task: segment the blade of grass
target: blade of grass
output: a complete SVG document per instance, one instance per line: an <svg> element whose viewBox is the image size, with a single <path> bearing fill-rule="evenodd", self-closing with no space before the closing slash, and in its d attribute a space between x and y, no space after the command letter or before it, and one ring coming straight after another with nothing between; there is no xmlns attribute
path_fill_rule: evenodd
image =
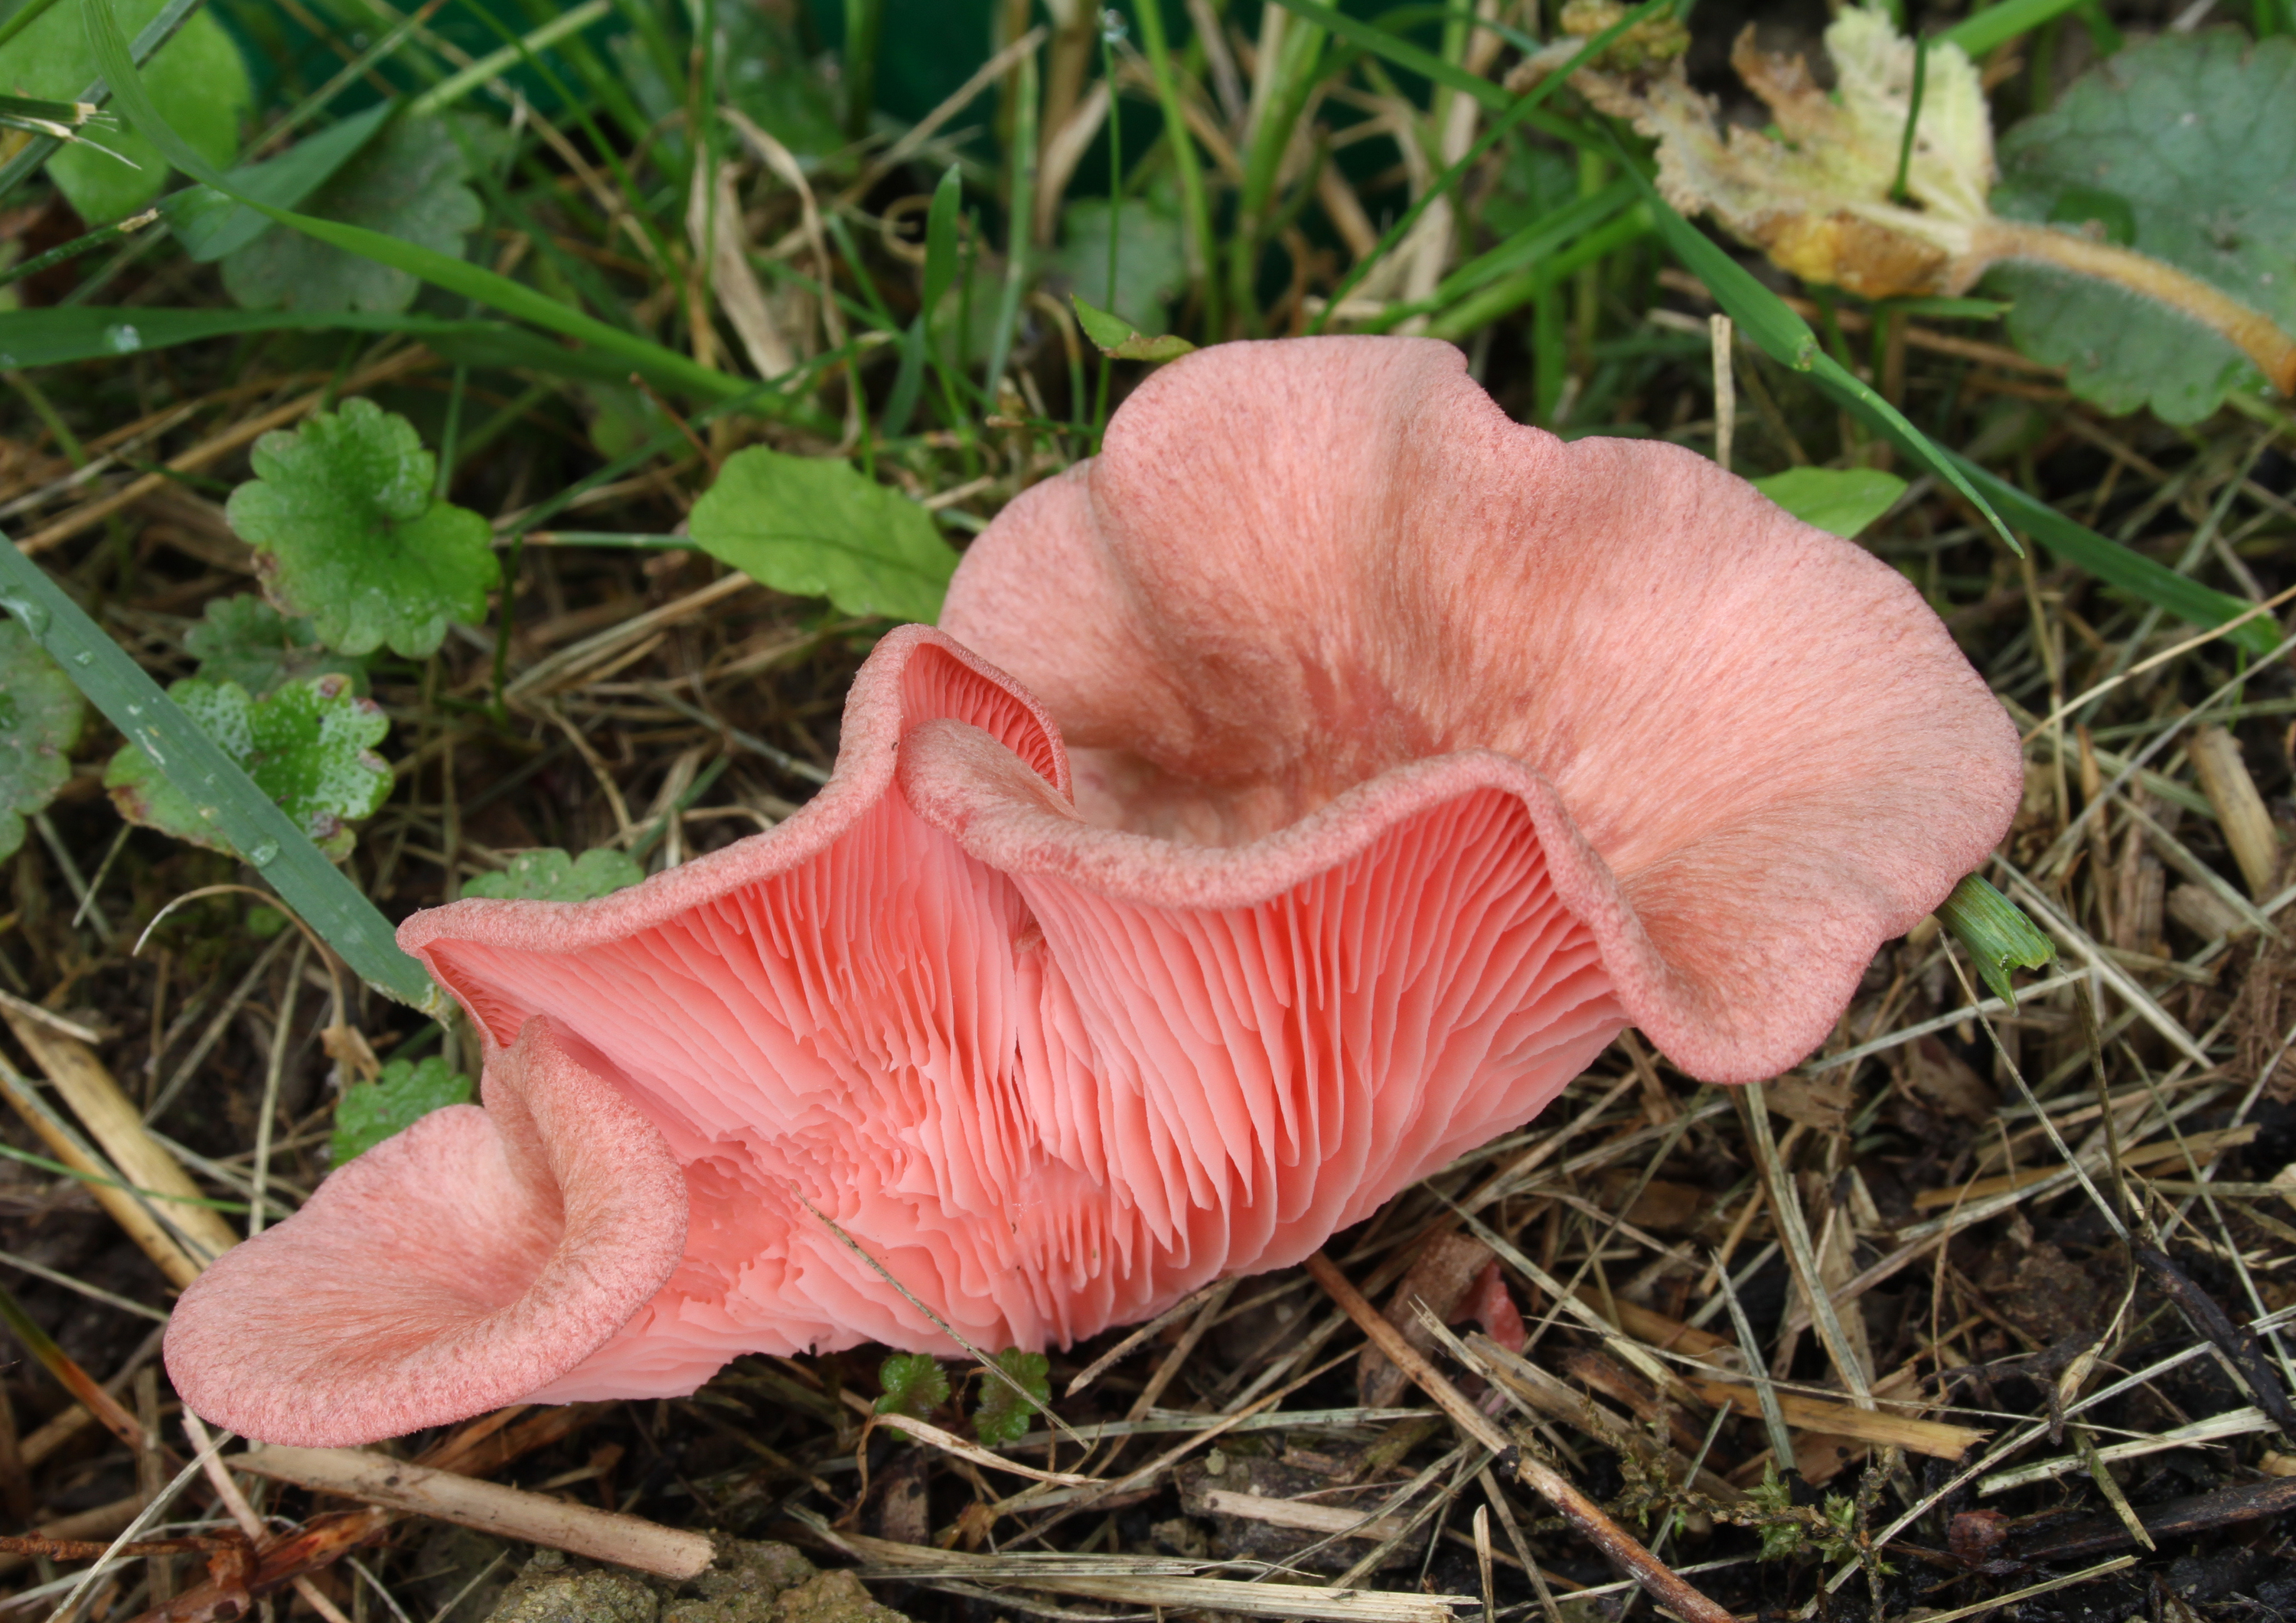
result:
<svg viewBox="0 0 2296 1623"><path fill-rule="evenodd" d="M1946 454L2009 521L2057 557L2188 622L2205 627L2220 626L2250 611L2255 606L2242 599L2213 590L2151 558L2086 527L1957 454ZM2280 639L2277 626L2268 618L2258 618L2230 634L2228 638L2254 658L2267 655Z"/></svg>
<svg viewBox="0 0 2296 1623"><path fill-rule="evenodd" d="M1034 218L1034 198L1037 169L1037 63L1034 52L1022 57L1016 67L1015 115L1012 154L1013 169L1007 202L1008 243L1004 282L997 308L983 386L990 409L995 410L1000 383L1010 353L1027 284L1031 250L1029 223Z"/></svg>
<svg viewBox="0 0 2296 1623"><path fill-rule="evenodd" d="M2078 7L2081 0L2003 0L2000 4L1978 11L1936 37L1937 42L1956 45L1972 58L1983 56L2005 42L2041 26Z"/></svg>
<svg viewBox="0 0 2296 1623"><path fill-rule="evenodd" d="M1546 78L1518 98L1505 98L1501 112L1468 152L1433 182L1413 205L1388 228L1373 249L1350 268L1308 328L1310 334L1318 334L1362 279L1400 242L1436 199L1444 195L1515 126L1527 121L1539 125L1537 111L1540 103L1578 68L1635 25L1669 8L1672 0L1649 0L1593 37L1560 70ZM1488 82L1458 70L1463 77L1485 90L1496 90ZM1398 45L1390 36L1373 30L1378 39Z"/></svg>
<svg viewBox="0 0 2296 1623"><path fill-rule="evenodd" d="M457 320L420 315L381 312L325 312L75 306L0 312L0 366L29 368L102 359L227 336L290 331L399 332L417 338L447 358L479 365L519 366L558 375L624 383L631 368L598 355L570 350L527 329L492 320Z"/></svg>
<svg viewBox="0 0 2296 1623"><path fill-rule="evenodd" d="M1640 181L1668 249L1711 291L1726 314L1775 361L1809 375L1824 393L1958 490L1993 528L2013 552L2022 555L2021 545L1960 465L1872 389L1823 350L1808 324L1716 243L1669 204L1622 146L1615 149L1628 173Z"/></svg>
<svg viewBox="0 0 2296 1623"><path fill-rule="evenodd" d="M263 873L283 900L364 980L394 999L430 1012L446 1007L445 999L421 964L398 947L390 922L287 816L42 569L10 543L0 545L0 606L14 616L129 742L141 747L201 807L215 831Z"/></svg>
<svg viewBox="0 0 2296 1623"><path fill-rule="evenodd" d="M608 15L613 10L610 0L586 0L512 43L491 52L423 94L408 109L415 117L439 113L472 90L497 78L528 55L542 51Z"/></svg>
<svg viewBox="0 0 2296 1623"><path fill-rule="evenodd" d="M179 169L294 230L610 353L665 386L713 400L726 399L747 388L742 380L698 365L684 355L594 318L511 279L445 254L373 230L295 213L234 193L226 178L196 153L160 117L134 66L108 0L83 0L83 17L92 46L131 123Z"/></svg>
<svg viewBox="0 0 2296 1623"><path fill-rule="evenodd" d="M1217 241L1201 165L1188 125L1158 4L1147 4L1135 8L1165 126L1166 143L1172 154L1181 195L1192 258L1189 274L1196 279L1204 330L1213 342L1225 336ZM1111 230L1121 217L1111 215Z"/></svg>

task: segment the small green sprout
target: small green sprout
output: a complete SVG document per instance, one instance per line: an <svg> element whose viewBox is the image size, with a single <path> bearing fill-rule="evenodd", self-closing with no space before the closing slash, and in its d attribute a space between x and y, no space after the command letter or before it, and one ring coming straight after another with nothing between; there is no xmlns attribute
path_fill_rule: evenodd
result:
<svg viewBox="0 0 2296 1623"><path fill-rule="evenodd" d="M993 1447L1015 1440L1028 1431L1029 1421L1050 1401L1049 1364L1046 1355L1009 1349L997 1354L995 1363L1013 1384L984 1373L982 1392L972 1419L976 1438L985 1446ZM1016 1385L1028 1394L1025 1398L1013 1389Z"/></svg>
<svg viewBox="0 0 2296 1623"><path fill-rule="evenodd" d="M1071 300L1085 333L1103 353L1115 359L1161 362L1175 359L1193 350L1197 346L1176 335L1151 336L1143 334L1123 317L1098 308L1072 294Z"/></svg>
<svg viewBox="0 0 2296 1623"><path fill-rule="evenodd" d="M876 1414L924 1418L950 1398L951 1388L946 1373L929 1354L892 1354L881 1364L880 1378L882 1393L874 1405Z"/></svg>
<svg viewBox="0 0 2296 1623"><path fill-rule="evenodd" d="M2018 907L1978 874L1966 875L1937 910L1938 920L1956 937L1972 957L1981 979L1992 992L2014 1004L2014 992L2008 971L2012 968L2040 969L2054 960L2054 947Z"/></svg>

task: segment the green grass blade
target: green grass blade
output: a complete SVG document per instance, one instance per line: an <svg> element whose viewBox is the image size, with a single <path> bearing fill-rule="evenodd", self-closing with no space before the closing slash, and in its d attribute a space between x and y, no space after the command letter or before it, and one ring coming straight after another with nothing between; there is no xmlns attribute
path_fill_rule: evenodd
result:
<svg viewBox="0 0 2296 1623"><path fill-rule="evenodd" d="M1474 98L1491 112L1505 112L1516 99L1499 86L1365 20L1349 17L1320 0L1276 0L1286 10L1380 57L1397 67ZM1622 27L1605 33L1623 32Z"/></svg>
<svg viewBox="0 0 2296 1623"><path fill-rule="evenodd" d="M420 96L409 110L417 116L434 114L444 110L463 95L517 66L526 56L542 51L606 16L611 10L611 0L586 0L515 41L481 57Z"/></svg>
<svg viewBox="0 0 2296 1623"><path fill-rule="evenodd" d="M1956 454L1948 453L1971 481L1980 487L2010 522L2057 557L2162 611L2201 627L2221 625L2254 606L2245 601L2212 589L2067 517L2021 489ZM2270 654L2281 637L2276 623L2265 617L2236 629L2227 638L2257 659Z"/></svg>
<svg viewBox="0 0 2296 1623"><path fill-rule="evenodd" d="M231 170L226 176L237 191L282 208L292 208L316 191L362 150L390 118L396 103L385 101L299 142L275 160ZM165 200L160 209L189 256L196 262L210 263L250 242L271 227L271 222L254 208L236 202L211 187L195 186L175 193Z"/></svg>
<svg viewBox="0 0 2296 1623"><path fill-rule="evenodd" d="M1824 352L1809 325L1703 233L1667 203L1639 167L1620 148L1619 160L1641 183L1664 242L1685 266L1703 283L1736 324L1775 360L1810 375L1827 394L1963 495L2013 551L2021 554L2021 547L1997 512L1952 458L1871 388Z"/></svg>
<svg viewBox="0 0 2296 1623"><path fill-rule="evenodd" d="M1216 342L1225 336L1218 260L1218 242L1214 230L1210 201L1193 134L1189 129L1158 5L1151 4L1136 7L1145 55L1150 64L1180 192L1191 254L1190 275L1196 280L1202 326L1209 341ZM1119 214L1111 222L1121 224Z"/></svg>
<svg viewBox="0 0 2296 1623"><path fill-rule="evenodd" d="M2047 966L2056 955L2053 945L2011 901L1977 873L1966 875L1937 910L1937 916L1970 953L1988 988L2014 1005L2016 996L2007 971L2013 968L2037 970Z"/></svg>
<svg viewBox="0 0 2296 1623"><path fill-rule="evenodd" d="M160 116L129 56L108 0L82 0L83 15L94 52L130 122L180 170L293 229L612 355L663 386L716 401L744 391L743 380L700 365L685 356L587 316L515 281L458 258L370 229L305 216L233 193L229 181L190 148Z"/></svg>
<svg viewBox="0 0 2296 1623"><path fill-rule="evenodd" d="M0 312L0 368L31 368L102 359L227 336L290 331L399 332L418 338L448 358L479 365L515 366L561 375L626 384L629 369L594 352L571 350L527 329L495 320L462 320L392 312L324 312L144 307L68 306Z"/></svg>
<svg viewBox="0 0 2296 1623"><path fill-rule="evenodd" d="M1449 195L1456 184L1512 128L1521 123L1572 142L1591 140L1585 132L1539 111L1539 104L1578 68L1632 27L1670 5L1672 0L1648 0L1592 38L1558 71L1549 75L1519 97L1507 101L1504 111L1461 159L1444 172L1400 217L1392 223L1372 250L1351 266L1308 328L1311 334L1318 333L1365 276L1396 247L1437 199ZM1391 37L1374 29L1381 39L1391 42Z"/></svg>
<svg viewBox="0 0 2296 1623"><path fill-rule="evenodd" d="M1948 43L1960 46L1972 59L1982 56L2009 40L2041 26L2078 7L2080 0L2004 0L1999 4L1977 12L1939 34L1933 43Z"/></svg>
<svg viewBox="0 0 2296 1623"><path fill-rule="evenodd" d="M196 801L216 832L263 873L283 899L363 979L398 1002L434 1012L445 1000L420 963L397 946L391 924L306 835L85 611L12 542L0 541L0 607L15 617L127 740L144 750L176 785Z"/></svg>
<svg viewBox="0 0 2296 1623"><path fill-rule="evenodd" d="M957 230L963 192L961 166L952 162L938 182L929 208L921 310L929 322L955 279L958 250Z"/></svg>

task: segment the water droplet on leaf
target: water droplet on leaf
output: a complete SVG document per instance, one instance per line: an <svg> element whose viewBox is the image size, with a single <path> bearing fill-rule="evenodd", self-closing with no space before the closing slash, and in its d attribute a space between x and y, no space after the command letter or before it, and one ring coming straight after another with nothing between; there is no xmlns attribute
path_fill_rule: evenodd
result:
<svg viewBox="0 0 2296 1623"><path fill-rule="evenodd" d="M260 842L246 853L248 862L259 868L266 866L277 859L281 849L275 841L266 840Z"/></svg>

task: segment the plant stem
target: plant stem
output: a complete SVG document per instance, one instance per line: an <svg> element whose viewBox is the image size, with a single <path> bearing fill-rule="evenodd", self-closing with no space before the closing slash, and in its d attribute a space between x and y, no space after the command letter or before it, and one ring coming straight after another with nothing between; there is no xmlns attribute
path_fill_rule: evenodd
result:
<svg viewBox="0 0 2296 1623"><path fill-rule="evenodd" d="M2205 282L2150 256L2044 225L1995 219L1977 226L1972 237L1972 258L1981 266L2008 260L2042 264L2123 287L2167 306L2216 332L2242 350L2284 396L2296 394L2296 340L2267 317Z"/></svg>
<svg viewBox="0 0 2296 1623"><path fill-rule="evenodd" d="M1190 274L1198 279L1203 330L1210 342L1225 336L1216 240L1213 235L1210 209L1201 165L1188 127L1157 0L1144 0L1136 14L1166 127L1166 133L1180 188L1191 248Z"/></svg>

